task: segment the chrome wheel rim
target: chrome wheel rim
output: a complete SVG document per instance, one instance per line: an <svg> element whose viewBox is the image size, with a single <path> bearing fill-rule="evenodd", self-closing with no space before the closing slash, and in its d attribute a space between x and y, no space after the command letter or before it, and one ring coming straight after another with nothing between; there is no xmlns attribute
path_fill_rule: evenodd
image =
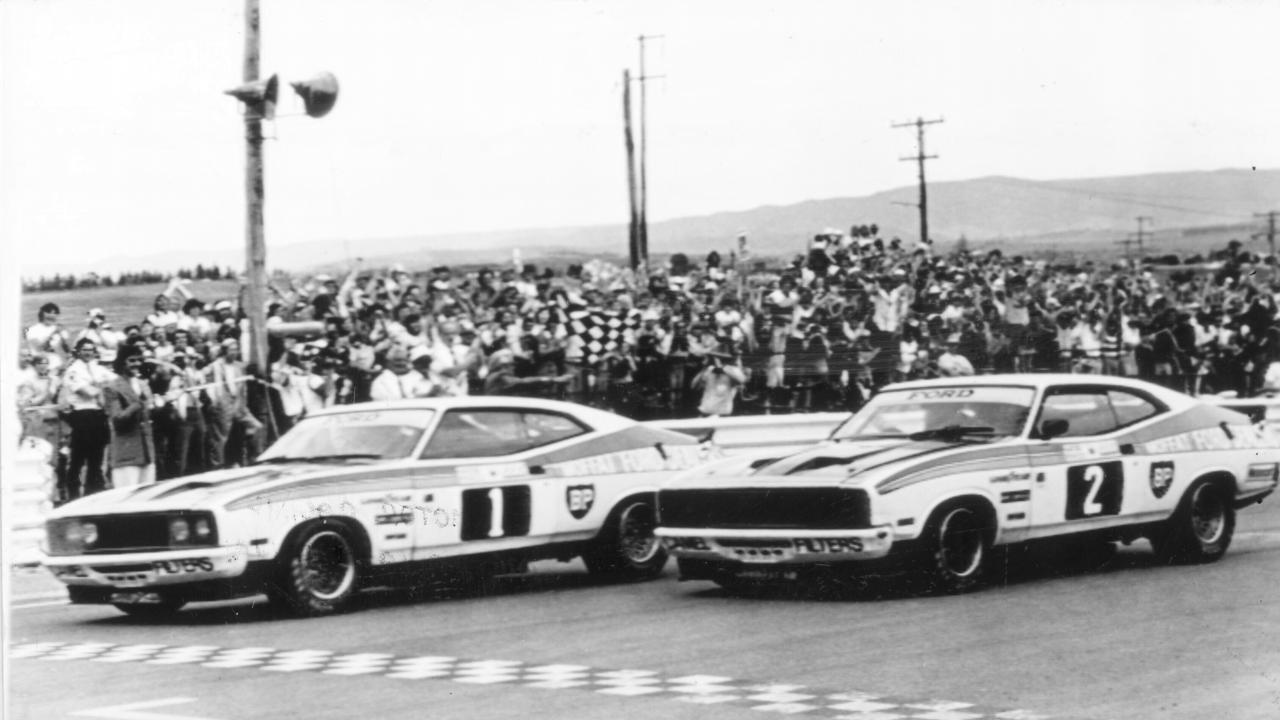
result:
<svg viewBox="0 0 1280 720"><path fill-rule="evenodd" d="M1216 543L1221 537L1225 528L1225 509L1219 495L1205 484L1196 489L1191 506L1191 517L1192 531L1199 541L1206 544Z"/></svg>
<svg viewBox="0 0 1280 720"><path fill-rule="evenodd" d="M299 553L302 584L307 592L319 599L328 600L336 599L346 593L354 582L355 574L355 564L350 544L344 536L334 531L323 531L310 536Z"/></svg>
<svg viewBox="0 0 1280 720"><path fill-rule="evenodd" d="M656 524L652 510L648 505L641 503L630 505L622 514L619 523L619 546L624 557L632 563L641 564L653 559L660 550L659 540L654 534Z"/></svg>
<svg viewBox="0 0 1280 720"><path fill-rule="evenodd" d="M942 568L952 575L958 577L966 577L975 573L981 562L984 549L981 531L977 526L976 517L972 511L962 508L950 511L943 519L939 528L939 557Z"/></svg>

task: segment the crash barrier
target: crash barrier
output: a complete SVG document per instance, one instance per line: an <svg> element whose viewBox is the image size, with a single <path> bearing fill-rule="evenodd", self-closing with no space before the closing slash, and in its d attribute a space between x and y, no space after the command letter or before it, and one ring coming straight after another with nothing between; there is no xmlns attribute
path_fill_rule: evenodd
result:
<svg viewBox="0 0 1280 720"><path fill-rule="evenodd" d="M772 449L782 451L800 449L828 437L832 430L848 417L850 413L806 413L798 414L718 417L651 421L645 424L702 438L711 435L715 444L727 453L755 449Z"/></svg>
<svg viewBox="0 0 1280 720"><path fill-rule="evenodd" d="M5 550L6 560L12 565L35 565L39 558L38 546L43 534L44 515L52 509L54 478L51 455L54 451L52 444L40 438L28 437L22 440L14 457L12 473L0 489L0 502L7 504L7 546Z"/></svg>

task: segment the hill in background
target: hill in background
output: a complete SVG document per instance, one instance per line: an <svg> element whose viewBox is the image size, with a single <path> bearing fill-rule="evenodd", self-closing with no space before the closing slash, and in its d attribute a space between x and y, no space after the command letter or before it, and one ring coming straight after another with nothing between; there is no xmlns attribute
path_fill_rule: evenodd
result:
<svg viewBox="0 0 1280 720"><path fill-rule="evenodd" d="M1148 239L1147 254L1192 254L1220 247L1233 238L1246 242L1261 227L1252 214L1280 207L1280 170L1223 170L1067 180L1035 181L1000 176L929 184L929 220L932 237L943 250L963 236L975 251L998 247L1008 253L1120 258L1125 251L1118 241L1135 232L1137 215L1153 217L1155 234ZM413 269L442 264L506 263L518 248L524 260L557 267L587 257L626 258L627 227L623 224L518 230L389 238L339 238L269 248L270 267L298 271L346 267L357 254L371 267L400 262ZM918 234L917 189L911 185L859 198L835 198L673 219L650 224L650 252L658 259L679 251L698 258L713 249L727 255L739 233L747 234L754 257L788 257L803 251L808 238L827 227L846 230L852 225L877 223L884 237L898 236L913 243ZM182 251L146 257L119 257L87 269L110 272L148 268L166 270L212 262L239 268L244 259L240 250L220 252ZM40 274L35 268L27 268L24 276Z"/></svg>

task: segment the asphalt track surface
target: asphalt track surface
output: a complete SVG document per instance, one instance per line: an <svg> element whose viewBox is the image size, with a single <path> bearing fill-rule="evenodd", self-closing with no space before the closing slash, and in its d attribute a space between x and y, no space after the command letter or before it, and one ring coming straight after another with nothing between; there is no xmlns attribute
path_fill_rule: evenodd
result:
<svg viewBox="0 0 1280 720"><path fill-rule="evenodd" d="M538 563L529 575L503 578L491 595L454 590L369 592L351 614L303 621L282 617L258 601L194 605L164 622L137 620L106 606L67 606L57 583L35 570L13 571L9 621L7 718L42 720L91 717L165 720L275 718L631 718L720 719L781 716L870 720L1086 719L1133 718L1272 720L1280 716L1280 505L1273 499L1240 512L1235 542L1223 561L1205 566L1156 567L1144 543L1134 543L1101 570L1085 570L1041 562L1016 571L1006 582L963 596L921 597L885 584L846 597L800 597L784 592L751 597L730 596L709 583L677 583L672 563L661 580L638 584L607 584L587 575L580 564Z"/></svg>

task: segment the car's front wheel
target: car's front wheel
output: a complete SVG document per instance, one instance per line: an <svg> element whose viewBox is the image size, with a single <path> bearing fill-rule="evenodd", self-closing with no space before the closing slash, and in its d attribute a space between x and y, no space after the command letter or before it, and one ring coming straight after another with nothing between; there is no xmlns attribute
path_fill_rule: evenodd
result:
<svg viewBox="0 0 1280 720"><path fill-rule="evenodd" d="M930 518L924 538L926 551L922 570L928 591L940 593L963 593L978 587L983 579L989 547L989 526L983 515L971 505L958 504L942 508Z"/></svg>
<svg viewBox="0 0 1280 720"><path fill-rule="evenodd" d="M591 574L613 575L634 579L644 579L654 577L661 573L669 557L660 540L654 535L657 523L653 504L644 499L628 499L610 517L593 548L582 557Z"/></svg>
<svg viewBox="0 0 1280 720"><path fill-rule="evenodd" d="M1218 485L1202 479L1197 481L1189 488L1171 518L1149 537L1159 562L1166 564L1181 563L1204 563L1216 561L1226 553L1233 537L1235 522L1235 510L1229 495Z"/></svg>
<svg viewBox="0 0 1280 720"><path fill-rule="evenodd" d="M296 614L307 616L317 616L337 613L347 608L358 590L359 570L355 545L348 531L340 525L321 523L304 529L284 549L277 579L268 590L272 600L280 603Z"/></svg>

